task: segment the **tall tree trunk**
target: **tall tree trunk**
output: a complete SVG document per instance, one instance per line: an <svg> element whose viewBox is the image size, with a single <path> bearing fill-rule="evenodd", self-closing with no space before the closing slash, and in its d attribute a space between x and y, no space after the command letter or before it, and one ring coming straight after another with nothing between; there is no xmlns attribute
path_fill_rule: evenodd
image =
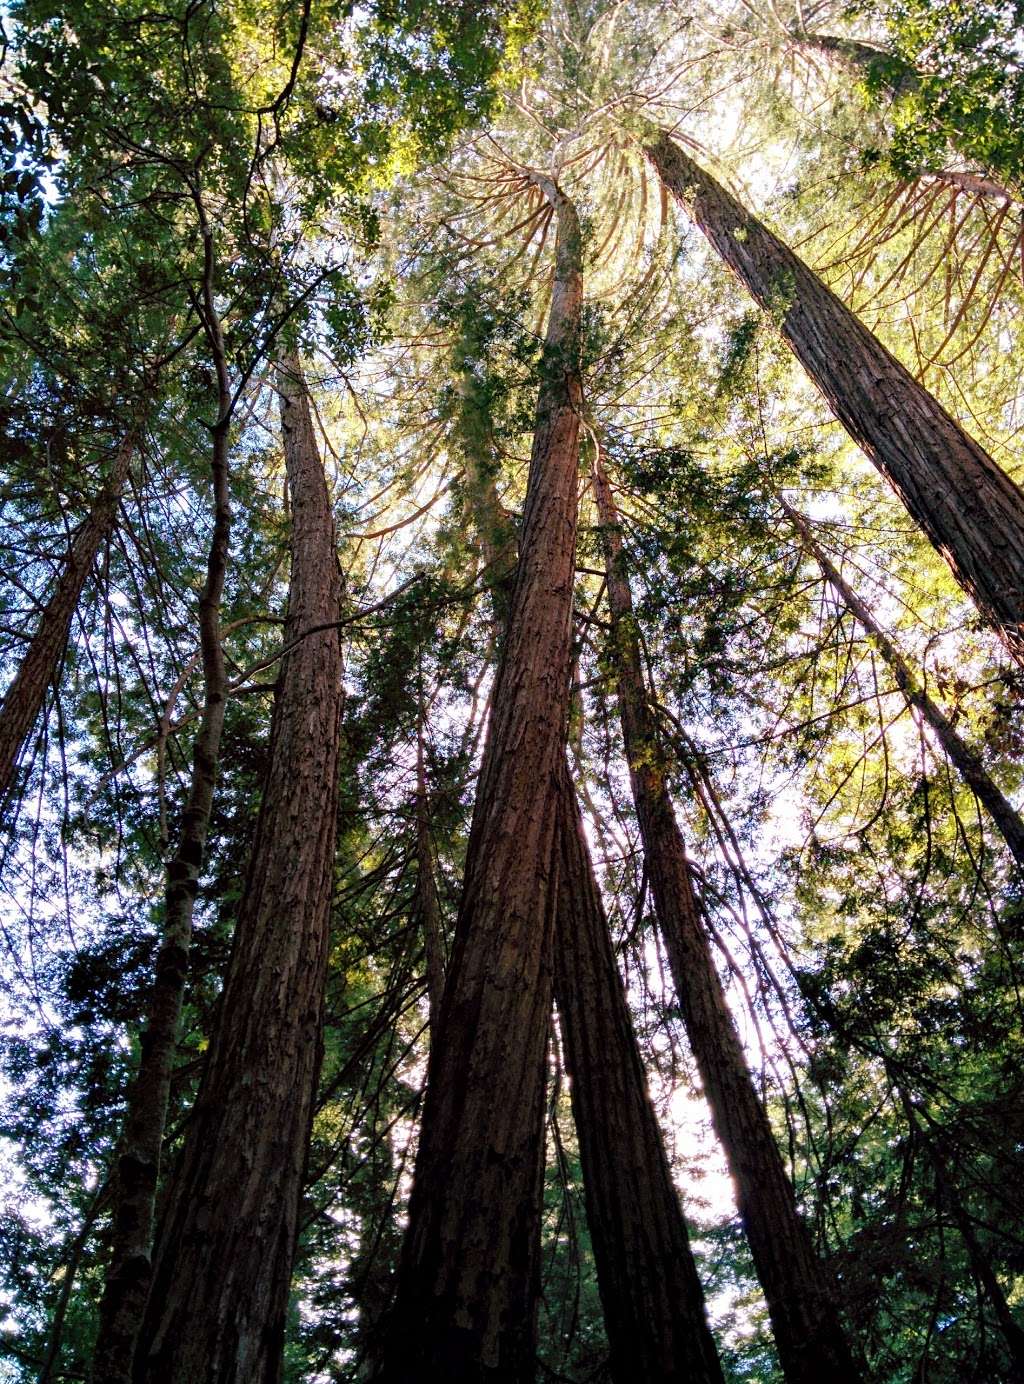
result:
<svg viewBox="0 0 1024 1384"><path fill-rule="evenodd" d="M177 848L167 867L163 935L156 962L138 1071L131 1086L112 1179L113 1206L110 1251L100 1308L99 1329L92 1362L93 1384L129 1384L152 1276L152 1254L157 1190L192 933L194 906L202 867L217 775L227 692L220 616L230 545L229 443L233 400L223 329L215 298L216 245L200 196L195 199L204 245L202 317L217 384L217 415L211 431L211 471L214 520L198 611L204 695L200 722L194 742L192 776Z"/></svg>
<svg viewBox="0 0 1024 1384"><path fill-rule="evenodd" d="M569 770L563 761L558 825L558 889L555 906L554 986L571 1084L572 1104L581 1153L588 1219L611 1352L611 1368L616 1384L677 1379L682 1371L694 1381L721 1381L721 1370L706 1318L701 1287L658 1124L647 1093L646 1081ZM467 456L471 517L485 558L496 647L500 647L515 571L515 545L501 509L493 478Z"/></svg>
<svg viewBox="0 0 1024 1384"><path fill-rule="evenodd" d="M644 149L666 185L762 307L774 317L790 347L829 402L838 419L895 490L984 616L1001 632L1014 659L1024 666L1024 493L806 265L662 132L656 133Z"/></svg>
<svg viewBox="0 0 1024 1384"><path fill-rule="evenodd" d="M723 1376L704 1310L703 1295L657 1120L647 1092L645 1076L572 781L563 760L559 812L560 853L554 952L555 990L581 1160L587 1213L611 1353L611 1375L617 1384L664 1384L683 1379L696 1384L721 1384Z"/></svg>
<svg viewBox="0 0 1024 1384"><path fill-rule="evenodd" d="M441 910L437 887L430 827L430 807L426 781L424 754L424 718L421 691L417 727L417 783L415 801L416 839L416 877L415 914L418 919L424 947L431 1035L437 1032L445 982L445 961Z"/></svg>
<svg viewBox="0 0 1024 1384"><path fill-rule="evenodd" d="M12 682L0 705L0 818L10 808L18 767L27 741L40 716L48 687L53 684L69 635L71 624L84 586L102 545L114 530L118 503L126 482L137 442L130 435L119 446L112 469L89 513L74 536L56 586L46 605Z"/></svg>
<svg viewBox="0 0 1024 1384"><path fill-rule="evenodd" d="M175 853L167 866L163 931L142 1039L139 1067L128 1094L126 1114L113 1172L111 1241L92 1368L93 1384L128 1384L151 1277L156 1195L192 934L193 916L215 789L227 691L220 622L221 602L229 552L231 517L228 480L228 450L231 400L222 353L218 419L214 427L211 463L215 517L199 605L199 623L204 695L200 722L193 746L192 776Z"/></svg>
<svg viewBox="0 0 1024 1384"><path fill-rule="evenodd" d="M279 371L282 430L291 504L291 579L284 655L273 719L270 762L215 1035L160 1229L149 1301L136 1361L136 1379L151 1384L269 1384L280 1378L287 1303L301 1191L322 1047L321 1034L335 837L342 705L341 586L331 508L299 362L290 356Z"/></svg>
<svg viewBox="0 0 1024 1384"><path fill-rule="evenodd" d="M647 695L616 506L602 463L599 448L595 448L593 478L604 550L620 716L633 793L653 898L688 1036L699 1069L717 1133L725 1150L736 1187L741 1217L764 1293L784 1373L789 1384L853 1381L858 1378L834 1305L830 1277L816 1256L762 1102L757 1094L727 1002L694 894L682 837L661 766L656 723Z"/></svg>
<svg viewBox="0 0 1024 1384"><path fill-rule="evenodd" d="M1024 822L989 775L979 754L961 738L946 715L925 691L908 663L876 620L868 606L847 583L836 566L818 544L806 519L789 505L781 496L777 496L779 504L793 525L803 549L814 559L822 573L851 613L871 637L873 645L891 670L908 703L917 709L964 780L987 810L1018 865L1024 866Z"/></svg>
<svg viewBox="0 0 1024 1384"><path fill-rule="evenodd" d="M578 356L582 286L580 231L573 206L552 182L541 179L557 214L556 264L524 515L521 550L476 799L454 948L437 1033L432 1043L422 1125L394 1316L381 1378L396 1381L527 1381L534 1371L546 1044L551 1014L551 891L558 815L557 785L568 715L581 387Z"/></svg>

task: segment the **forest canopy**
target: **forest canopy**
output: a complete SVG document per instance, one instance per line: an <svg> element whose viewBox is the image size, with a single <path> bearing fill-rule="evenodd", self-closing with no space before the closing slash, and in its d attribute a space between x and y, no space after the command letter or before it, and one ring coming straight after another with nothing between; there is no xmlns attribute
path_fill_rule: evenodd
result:
<svg viewBox="0 0 1024 1384"><path fill-rule="evenodd" d="M9 0L0 29L0 1380L108 1384L576 1383L958 1384L1024 1381L1024 457L1024 8L1019 0L711 0L370 0L364 4Z"/></svg>

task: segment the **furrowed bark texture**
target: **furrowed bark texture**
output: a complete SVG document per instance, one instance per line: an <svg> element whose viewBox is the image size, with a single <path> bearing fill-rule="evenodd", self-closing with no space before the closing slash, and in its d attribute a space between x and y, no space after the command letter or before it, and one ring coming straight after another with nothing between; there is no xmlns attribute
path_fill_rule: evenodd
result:
<svg viewBox="0 0 1024 1384"><path fill-rule="evenodd" d="M388 1351L379 1377L390 1381L527 1381L534 1373L546 1046L551 1012L550 901L557 823L557 778L567 727L581 391L578 360L582 284L579 228L573 207L554 185L547 184L558 218L555 273L518 565L507 635L496 682L468 849L463 895L436 1039L432 1044L419 1149Z"/></svg>
<svg viewBox="0 0 1024 1384"><path fill-rule="evenodd" d="M562 1037L571 1071L574 1116L579 1132L589 1222L612 1353L612 1372L617 1384L675 1379L721 1380L721 1374L679 1202L668 1168L661 1133L649 1101L644 1074L585 837L581 835L578 801L566 766L559 806L554 964L556 1002L562 1017ZM503 637L515 571L514 542L501 508L493 478L469 457L470 519L479 537L486 564L496 648Z"/></svg>
<svg viewBox="0 0 1024 1384"><path fill-rule="evenodd" d="M273 721L270 762L216 1032L158 1238L152 1288L136 1363L136 1379L151 1384L269 1384L280 1378L286 1310L301 1191L319 1063L336 819L343 671L340 632L341 585L331 507L298 361L290 357L279 371L282 429L291 503L291 580L285 646Z"/></svg>
<svg viewBox="0 0 1024 1384"><path fill-rule="evenodd" d="M131 436L122 441L109 476L88 515L75 534L53 594L47 602L13 680L0 705L0 818L9 809L25 744L38 721L49 686L54 682L81 594L102 545L114 530L119 499L126 482L136 442Z"/></svg>
<svg viewBox="0 0 1024 1384"><path fill-rule="evenodd" d="M963 740L943 711L924 690L909 664L876 620L868 606L848 584L836 566L816 542L807 520L779 496L780 505L796 530L802 547L816 562L823 575L855 618L871 637L874 646L891 670L908 703L919 711L953 764L988 812L1019 866L1024 866L1024 822L989 775L979 754Z"/></svg>
<svg viewBox="0 0 1024 1384"><path fill-rule="evenodd" d="M651 891L687 1033L736 1187L742 1220L765 1297L782 1366L789 1384L821 1384L822 1379L850 1384L858 1377L835 1310L830 1277L816 1256L763 1105L756 1090L727 1002L694 894L682 836L661 767L656 723L647 695L616 506L598 451L594 461L593 477L604 550L621 725Z"/></svg>
<svg viewBox="0 0 1024 1384"><path fill-rule="evenodd" d="M560 853L554 952L555 992L582 1167L587 1213L611 1353L611 1375L617 1384L663 1384L685 1380L693 1384L721 1384L723 1376L705 1314L703 1294L643 1068L572 781L563 762L559 819Z"/></svg>
<svg viewBox="0 0 1024 1384"><path fill-rule="evenodd" d="M825 397L841 423L889 482L984 616L1000 631L1014 659L1024 666L1024 493L805 264L664 134L660 133L644 149L665 184L761 306L774 316L786 341Z"/></svg>
<svg viewBox="0 0 1024 1384"><path fill-rule="evenodd" d="M151 1277L155 1205L192 932L193 913L213 802L226 702L226 676L220 625L220 608L229 551L231 517L228 483L229 396L226 374L222 382L218 422L214 428L211 464L215 516L205 579L199 602L199 622L204 691L202 714L193 747L192 777L176 850L167 868L163 931L141 1044L140 1064L128 1095L126 1114L114 1170L111 1242L92 1369L93 1384L128 1384Z"/></svg>

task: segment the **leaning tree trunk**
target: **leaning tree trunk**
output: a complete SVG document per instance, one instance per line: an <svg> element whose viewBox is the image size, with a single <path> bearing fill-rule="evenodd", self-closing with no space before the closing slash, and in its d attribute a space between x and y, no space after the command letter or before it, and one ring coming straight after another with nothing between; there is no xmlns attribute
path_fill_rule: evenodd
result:
<svg viewBox="0 0 1024 1384"><path fill-rule="evenodd" d="M213 801L227 693L220 623L221 600L228 561L231 519L228 479L228 447L231 403L224 357L221 351L218 420L213 429L211 468L213 481L214 519L204 585L199 598L199 624L204 693L200 722L193 746L192 776L176 850L167 867L163 929L142 1039L139 1067L128 1094L126 1114L113 1172L111 1241L92 1368L93 1384L128 1384L151 1277L156 1196L192 934L193 914Z"/></svg>
<svg viewBox="0 0 1024 1384"><path fill-rule="evenodd" d="M834 1305L830 1277L813 1250L765 1110L754 1085L728 1006L694 894L682 837L659 760L657 728L647 694L616 507L599 452L595 449L593 477L604 549L619 710L631 782L651 890L690 1044L696 1059L717 1132L725 1150L736 1187L741 1216L767 1304L783 1370L789 1384L821 1384L821 1380L852 1382L858 1378Z"/></svg>
<svg viewBox="0 0 1024 1384"><path fill-rule="evenodd" d="M332 514L307 396L297 361L291 356L279 371L282 428L291 504L291 579L284 654L271 732L271 756L215 1035L160 1229L150 1295L136 1360L136 1379L151 1384L271 1384L280 1378L289 1282L296 1241L299 1205L321 1053L342 713L341 587Z"/></svg>
<svg viewBox="0 0 1024 1384"><path fill-rule="evenodd" d="M573 206L553 183L541 179L557 214L556 264L518 565L504 650L496 682L468 849L463 894L437 1034L432 1042L421 1132L395 1307L381 1377L389 1381L525 1381L533 1378L542 1180L546 1044L551 1013L551 892L558 815L557 776L567 729L581 391L578 357L582 288L580 231Z"/></svg>
<svg viewBox="0 0 1024 1384"><path fill-rule="evenodd" d="M656 133L643 150L673 195L688 210L723 259L776 322L792 350L827 399L839 420L891 485L986 618L1001 632L1014 659L1024 665L1024 493L798 256L792 252L661 131Z"/></svg>
<svg viewBox="0 0 1024 1384"><path fill-rule="evenodd" d="M610 1369L615 1384L665 1384L684 1379L695 1384L721 1384L723 1376L705 1314L703 1294L643 1068L572 781L563 760L559 812L560 853L554 950L555 993L581 1160L587 1214L611 1354Z"/></svg>
<svg viewBox="0 0 1024 1384"><path fill-rule="evenodd" d="M816 541L806 518L791 507L781 496L777 496L778 502L795 529L802 547L814 559L823 575L855 618L870 636L874 647L891 670L908 703L919 711L965 782L987 810L1018 865L1024 867L1024 822L990 776L979 754L964 741L945 714L924 689L908 663L876 620L869 607L848 584L838 569Z"/></svg>
<svg viewBox="0 0 1024 1384"><path fill-rule="evenodd" d="M125 485L137 442L131 435L121 443L109 475L89 513L74 536L56 586L47 603L10 686L0 705L0 817L8 810L24 748L41 713L48 688L54 682L82 591L102 545L114 530L119 500Z"/></svg>

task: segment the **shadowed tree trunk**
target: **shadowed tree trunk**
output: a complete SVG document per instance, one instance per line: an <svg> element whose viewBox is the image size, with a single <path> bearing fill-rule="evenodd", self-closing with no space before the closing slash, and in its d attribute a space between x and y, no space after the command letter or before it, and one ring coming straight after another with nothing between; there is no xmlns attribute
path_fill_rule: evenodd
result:
<svg viewBox="0 0 1024 1384"><path fill-rule="evenodd" d="M950 1175L943 1149L944 1137L942 1129L929 1117L925 1108L918 1105L898 1081L897 1090L913 1137L923 1149L933 1168L939 1202L947 1206L967 1250L976 1281L989 1300L1012 1361L1006 1384L1024 1384L1024 1329L1017 1322L1002 1286L978 1237L973 1220L957 1186ZM922 1120L928 1127L923 1129Z"/></svg>
<svg viewBox="0 0 1024 1384"><path fill-rule="evenodd" d="M341 586L331 508L307 397L297 360L291 356L279 371L282 430L291 503L291 578L285 644L271 734L271 756L215 1035L160 1229L150 1295L136 1360L136 1379L147 1384L269 1384L280 1378L287 1302L302 1185L322 1043L321 1032L335 835L342 705Z"/></svg>
<svg viewBox="0 0 1024 1384"><path fill-rule="evenodd" d="M81 594L101 547L114 530L119 499L127 480L135 446L135 437L128 437L120 445L110 473L88 515L75 534L55 588L45 606L13 680L0 705L0 819L8 812L24 747L40 716L48 688L54 683Z"/></svg>
<svg viewBox="0 0 1024 1384"><path fill-rule="evenodd" d="M214 519L198 613L204 691L200 721L193 745L193 769L176 850L167 867L162 935L141 1043L139 1068L128 1092L125 1118L112 1175L111 1241L92 1365L93 1384L129 1384L152 1275L152 1255L157 1191L192 933L194 906L202 867L217 776L227 688L220 616L230 543L229 443L233 400L223 330L214 295L215 245L212 233L204 235L203 319L217 385L217 415L211 431L211 470ZM209 230L201 201L197 203L201 224Z"/></svg>
<svg viewBox="0 0 1024 1384"><path fill-rule="evenodd" d="M536 174L557 215L556 261L518 565L502 659L498 670L467 855L464 888L438 1030L432 1043L421 1133L396 1301L381 1378L418 1384L427 1379L517 1382L533 1379L547 1041L551 1009L551 900L558 814L557 786L568 716L581 388L578 353L582 287L580 233L574 208L554 184Z"/></svg>
<svg viewBox="0 0 1024 1384"><path fill-rule="evenodd" d="M575 789L563 757L561 794L558 805L558 872L555 911L554 982L581 1154L588 1220L611 1351L611 1373L617 1384L677 1380L683 1371L694 1381L721 1381L721 1369L705 1315L703 1295L659 1127L647 1093L646 1080L582 824ZM515 549L492 478L470 455L467 459L470 519L480 539L495 625L495 647L500 647L514 579Z"/></svg>
<svg viewBox="0 0 1024 1384"><path fill-rule="evenodd" d="M717 1132L725 1150L736 1187L741 1216L768 1307L780 1359L788 1384L851 1383L858 1378L833 1302L833 1284L814 1251L765 1110L755 1088L727 1002L694 894L682 838L661 765L656 723L647 695L616 506L603 466L599 448L595 447L593 478L604 550L619 711L633 794L652 894L690 1044L696 1059Z"/></svg>
<svg viewBox="0 0 1024 1384"><path fill-rule="evenodd" d="M231 516L228 485L228 445L231 403L224 357L220 354L219 418L214 427L211 466L213 481L214 519L205 580L198 604L204 694L200 722L194 742L192 775L175 853L167 867L163 927L141 1045L139 1067L131 1086L113 1174L111 1242L92 1369L93 1384L128 1384L151 1276L156 1195L192 933L193 916L214 794L227 693L224 655L221 643L220 608L229 551Z"/></svg>
<svg viewBox="0 0 1024 1384"><path fill-rule="evenodd" d="M888 481L984 615L1001 632L1014 659L1024 666L1024 493L802 261L662 132L647 141L644 151L673 195L689 212L717 251L778 325L789 346L828 401L839 420Z"/></svg>
<svg viewBox="0 0 1024 1384"><path fill-rule="evenodd" d="M814 559L822 573L851 613L871 637L872 643L892 672L908 703L919 711L953 764L988 812L1018 865L1024 866L1024 822L989 775L980 756L960 736L946 715L925 691L908 663L873 616L869 607L853 590L832 561L817 543L806 519L778 495L778 502L796 530L801 547Z"/></svg>
<svg viewBox="0 0 1024 1384"><path fill-rule="evenodd" d="M427 983L431 1036L437 1032L445 981L445 963L442 918L437 886L430 826L430 807L427 789L424 758L424 721L421 691L417 727L417 782L415 802L416 834L416 890L414 907L423 940Z"/></svg>
<svg viewBox="0 0 1024 1384"><path fill-rule="evenodd" d="M563 762L559 818L560 850L554 954L555 991L581 1161L587 1214L611 1354L611 1375L617 1384L663 1384L684 1379L695 1384L721 1384L723 1376L704 1310L703 1294L646 1080L571 777Z"/></svg>

